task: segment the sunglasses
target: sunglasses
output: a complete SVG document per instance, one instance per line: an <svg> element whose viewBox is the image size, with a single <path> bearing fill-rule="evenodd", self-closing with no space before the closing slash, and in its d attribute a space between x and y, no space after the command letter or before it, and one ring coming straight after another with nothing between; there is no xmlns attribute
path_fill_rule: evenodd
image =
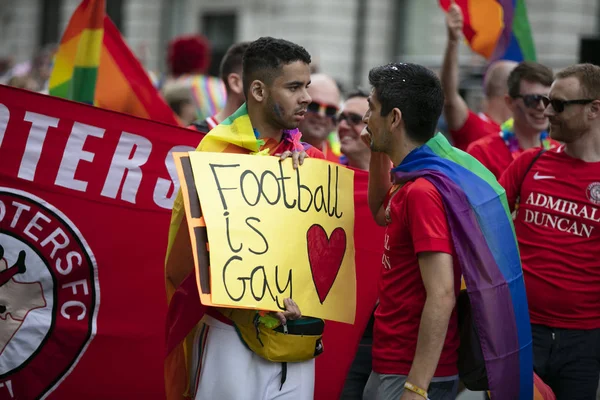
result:
<svg viewBox="0 0 600 400"><path fill-rule="evenodd" d="M308 112L315 113L326 117L335 119L338 112L338 107L319 103L317 102L312 102L308 105L307 110Z"/></svg>
<svg viewBox="0 0 600 400"><path fill-rule="evenodd" d="M538 94L529 94L525 95L518 95L513 98L519 98L523 99L523 101L524 105L528 108L534 109L538 107L540 103L544 101L545 100L543 100L546 96ZM545 104L544 107L546 107Z"/></svg>
<svg viewBox="0 0 600 400"><path fill-rule="evenodd" d="M591 103L596 100L592 99L581 99L569 100L551 99L543 95L542 100L544 107L548 107L548 105L551 105L555 112L558 113L562 113L567 105L576 104L582 104L582 105Z"/></svg>
<svg viewBox="0 0 600 400"><path fill-rule="evenodd" d="M364 118L360 115L355 113L341 113L337 118L337 122L338 124L342 122L342 121L346 121L349 125L354 126L360 124Z"/></svg>

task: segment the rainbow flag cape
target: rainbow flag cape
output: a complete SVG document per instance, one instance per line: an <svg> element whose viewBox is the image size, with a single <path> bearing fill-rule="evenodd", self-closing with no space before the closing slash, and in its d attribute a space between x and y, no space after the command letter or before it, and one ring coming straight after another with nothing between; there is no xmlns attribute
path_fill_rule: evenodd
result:
<svg viewBox="0 0 600 400"><path fill-rule="evenodd" d="M463 33L472 50L490 60L536 61L535 47L527 14L525 0L453 0L456 4L460 6L463 12L464 22ZM452 0L440 0L440 6L447 11Z"/></svg>
<svg viewBox="0 0 600 400"><path fill-rule="evenodd" d="M438 134L424 145L412 151L391 173L393 182L399 184L421 177L428 179L437 189L442 196L453 241L471 303L473 317L480 339L492 399L512 399L529 400L533 398L533 364L532 339L526 294L516 236L504 189L499 185L494 176L470 155L451 146L442 134Z"/></svg>
<svg viewBox="0 0 600 400"><path fill-rule="evenodd" d="M139 117L174 125L179 125L178 119L157 91L143 67L127 45L116 27L105 14L105 0L83 0L74 12L68 24L55 57L53 70L49 82L49 94L55 96L95 105L99 107L129 114Z"/></svg>

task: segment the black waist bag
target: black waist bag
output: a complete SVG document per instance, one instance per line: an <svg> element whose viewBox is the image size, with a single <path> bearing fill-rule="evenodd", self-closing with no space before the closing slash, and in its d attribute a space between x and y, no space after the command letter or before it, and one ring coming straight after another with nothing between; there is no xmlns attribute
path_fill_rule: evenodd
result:
<svg viewBox="0 0 600 400"><path fill-rule="evenodd" d="M465 387L472 391L484 391L489 389L486 366L481 348L479 336L474 322L472 316L472 312L469 298L466 290L461 290L457 302L458 324L460 339L460 344L458 352L458 366L459 376Z"/></svg>

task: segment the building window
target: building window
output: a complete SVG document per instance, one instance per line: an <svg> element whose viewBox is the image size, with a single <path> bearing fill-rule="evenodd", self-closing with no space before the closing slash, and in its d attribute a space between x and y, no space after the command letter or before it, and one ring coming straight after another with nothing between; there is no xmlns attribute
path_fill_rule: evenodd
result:
<svg viewBox="0 0 600 400"><path fill-rule="evenodd" d="M41 2L42 4L39 44L42 47L48 44L58 43L60 40L60 34L59 30L61 25L60 16L62 8L62 0L45 0Z"/></svg>
<svg viewBox="0 0 600 400"><path fill-rule="evenodd" d="M236 42L237 34L237 17L235 13L204 13L201 17L201 21L202 33L207 37L211 44L212 52L211 64L208 71L209 75L219 76L219 68L221 61L229 47Z"/></svg>
<svg viewBox="0 0 600 400"><path fill-rule="evenodd" d="M106 13L110 18L115 25L123 35L125 34L124 29L123 3L122 0L106 0Z"/></svg>

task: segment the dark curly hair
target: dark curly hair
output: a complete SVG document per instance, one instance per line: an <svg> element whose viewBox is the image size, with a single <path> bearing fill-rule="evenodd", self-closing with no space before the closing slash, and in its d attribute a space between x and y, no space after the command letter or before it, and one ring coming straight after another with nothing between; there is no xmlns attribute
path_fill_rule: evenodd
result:
<svg viewBox="0 0 600 400"><path fill-rule="evenodd" d="M421 65L406 63L394 63L374 68L369 73L369 80L381 105L381 115L386 117L395 107L401 111L407 135L413 140L419 143L424 143L435 135L438 120L441 114L444 102L444 97L440 81L432 71Z"/></svg>
<svg viewBox="0 0 600 400"><path fill-rule="evenodd" d="M259 80L268 85L279 75L283 66L297 61L301 61L307 64L311 64L311 55L301 46L283 39L278 39L270 37L261 37L250 44L246 50L243 57L243 76L244 92L247 96L252 81Z"/></svg>

